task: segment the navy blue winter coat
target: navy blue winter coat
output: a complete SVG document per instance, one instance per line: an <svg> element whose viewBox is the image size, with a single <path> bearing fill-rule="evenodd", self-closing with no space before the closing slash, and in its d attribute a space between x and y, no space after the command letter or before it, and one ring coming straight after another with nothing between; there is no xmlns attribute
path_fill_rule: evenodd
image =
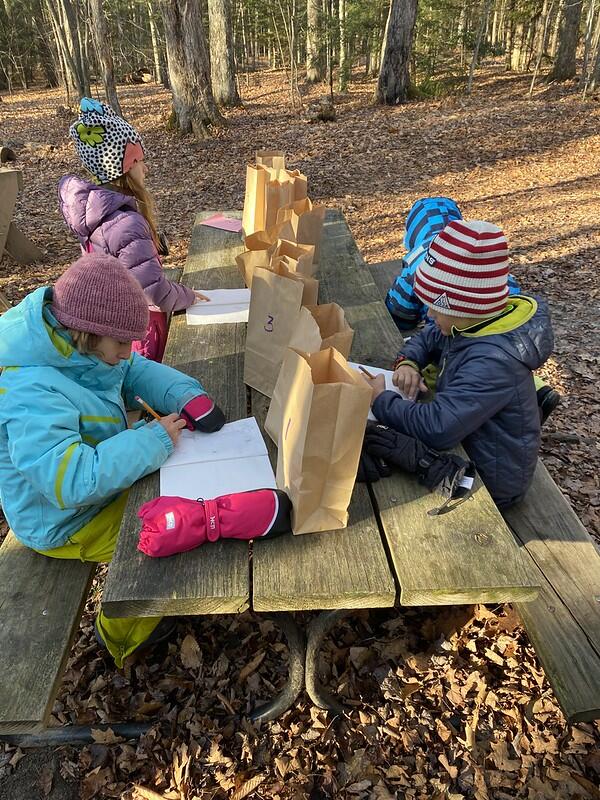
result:
<svg viewBox="0 0 600 800"><path fill-rule="evenodd" d="M505 507L519 501L527 490L533 477L540 441L540 420L532 372L546 361L553 349L553 337L548 306L544 301L525 296L511 297L506 311L499 317L484 321L466 330L453 330L452 335L445 337L435 325L429 325L402 348L401 353L421 369L431 363L439 365L435 396L431 403L417 403L404 400L394 392L384 391L374 402L373 411L378 420L395 429L418 438L434 449L445 450L462 443L498 506Z"/></svg>

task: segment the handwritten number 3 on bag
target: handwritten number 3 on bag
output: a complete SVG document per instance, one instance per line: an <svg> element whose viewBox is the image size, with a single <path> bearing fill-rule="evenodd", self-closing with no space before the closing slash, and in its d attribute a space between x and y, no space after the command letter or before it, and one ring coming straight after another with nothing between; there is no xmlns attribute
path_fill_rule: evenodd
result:
<svg viewBox="0 0 600 800"><path fill-rule="evenodd" d="M264 325L264 330L269 333L274 331L274 326L274 317L270 315L267 315L267 322L265 326Z"/></svg>

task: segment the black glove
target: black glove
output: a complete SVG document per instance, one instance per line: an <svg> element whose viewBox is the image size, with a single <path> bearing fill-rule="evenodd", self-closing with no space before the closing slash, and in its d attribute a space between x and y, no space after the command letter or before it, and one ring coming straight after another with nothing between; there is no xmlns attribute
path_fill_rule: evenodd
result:
<svg viewBox="0 0 600 800"><path fill-rule="evenodd" d="M372 457L382 459L388 464L396 466L403 470L417 475L420 483L424 485L431 491L437 490L445 496L451 496L457 487L458 482L472 465L467 461L456 455L449 453L440 453L428 447L418 439L376 423L368 423L363 448Z"/></svg>
<svg viewBox="0 0 600 800"><path fill-rule="evenodd" d="M452 453L436 453L434 459L427 464L427 457L423 460L423 465L418 468L419 482L426 486L430 491L437 491L447 498L455 495L460 480L472 466L471 462L467 461Z"/></svg>
<svg viewBox="0 0 600 800"><path fill-rule="evenodd" d="M363 483L372 483L376 482L382 477L387 477L391 474L391 470L384 460L380 458L371 456L363 447L359 462L356 480Z"/></svg>
<svg viewBox="0 0 600 800"><path fill-rule="evenodd" d="M363 448L369 455L382 459L389 464L411 473L416 473L419 459L427 454L428 448L416 439L412 437L377 423L371 422L367 424Z"/></svg>

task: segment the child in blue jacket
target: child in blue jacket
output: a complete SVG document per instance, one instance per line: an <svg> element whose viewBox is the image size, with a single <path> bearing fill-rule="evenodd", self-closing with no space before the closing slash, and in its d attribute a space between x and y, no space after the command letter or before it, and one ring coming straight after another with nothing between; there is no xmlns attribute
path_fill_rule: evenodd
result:
<svg viewBox="0 0 600 800"><path fill-rule="evenodd" d="M210 432L219 429L225 421L222 413L197 381L175 370L131 353L131 342L143 337L148 323L148 305L142 288L123 265L111 256L89 254L76 261L51 288L38 288L0 318L0 501L11 530L24 545L51 557L108 563L112 558L129 487L137 480L159 468L171 452L184 426ZM108 619L101 611L96 621L96 632L119 666L140 644L165 638L173 627L171 622L157 618ZM159 420L128 430L126 410L139 407L134 398L139 394L164 417Z"/></svg>
<svg viewBox="0 0 600 800"><path fill-rule="evenodd" d="M409 397L407 401L394 392L385 391L380 378L373 379L373 412L379 421L393 429L383 447L381 440L372 455L394 464L394 431L409 435L438 451L452 448L462 443L499 508L509 506L523 497L532 480L540 443L540 419L532 370L541 367L553 349L553 337L547 304L526 295L508 296L508 247L503 233L497 226L481 221L454 220L433 239L415 273L414 291L435 324L427 325L402 348L393 381ZM414 403L419 391L426 389L421 372L430 362L438 366L435 396L431 403Z"/></svg>

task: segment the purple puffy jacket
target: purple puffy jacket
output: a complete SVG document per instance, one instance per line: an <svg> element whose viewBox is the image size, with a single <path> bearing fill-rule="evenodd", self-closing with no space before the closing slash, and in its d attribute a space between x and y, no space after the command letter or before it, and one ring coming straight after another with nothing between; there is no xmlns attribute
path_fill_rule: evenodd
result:
<svg viewBox="0 0 600 800"><path fill-rule="evenodd" d="M68 226L77 237L84 252L88 251L111 254L119 259L132 273L142 286L151 304L168 313L184 309L195 302L194 291L184 286L170 281L165 278L161 262L146 219L138 212L135 198L116 191L95 185L71 174L60 179L58 190L60 209Z"/></svg>

